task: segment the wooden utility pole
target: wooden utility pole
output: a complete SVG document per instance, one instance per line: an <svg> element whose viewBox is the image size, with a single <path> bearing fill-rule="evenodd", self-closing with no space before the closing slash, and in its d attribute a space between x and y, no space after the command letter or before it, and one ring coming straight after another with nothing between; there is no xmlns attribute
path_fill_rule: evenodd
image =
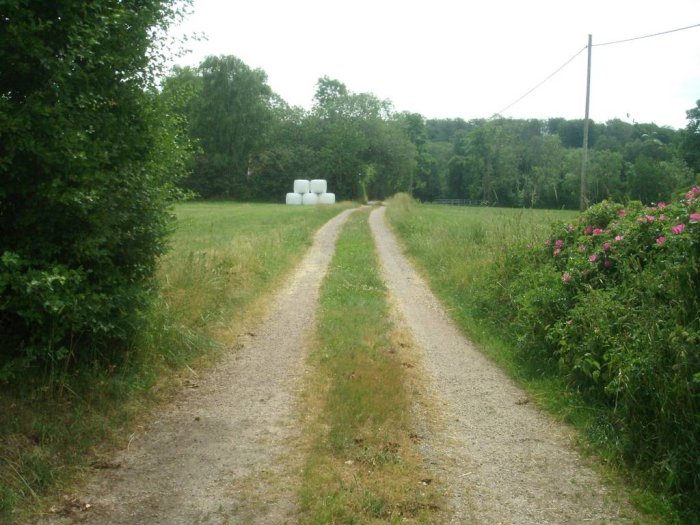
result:
<svg viewBox="0 0 700 525"><path fill-rule="evenodd" d="M588 146L589 124L590 89L591 67L592 35L588 34L588 55L587 78L586 94L585 113L584 125L583 146L583 154L581 172L580 208L581 211L585 210L588 205L586 172L588 161Z"/></svg>

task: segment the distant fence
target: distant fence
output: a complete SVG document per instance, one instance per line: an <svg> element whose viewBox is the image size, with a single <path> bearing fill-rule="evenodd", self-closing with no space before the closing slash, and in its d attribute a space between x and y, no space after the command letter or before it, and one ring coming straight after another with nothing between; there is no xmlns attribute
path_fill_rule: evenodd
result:
<svg viewBox="0 0 700 525"><path fill-rule="evenodd" d="M469 206L478 205L478 202L470 199L436 199L431 203L436 204L455 206Z"/></svg>

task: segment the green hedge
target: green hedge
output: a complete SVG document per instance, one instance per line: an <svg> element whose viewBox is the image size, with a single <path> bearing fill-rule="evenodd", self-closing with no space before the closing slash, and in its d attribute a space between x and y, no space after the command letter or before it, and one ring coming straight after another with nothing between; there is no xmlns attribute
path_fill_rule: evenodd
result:
<svg viewBox="0 0 700 525"><path fill-rule="evenodd" d="M0 383L13 377L38 377L37 369L54 372L78 361L91 362L123 346L142 321L157 259L164 251L174 184L186 158L186 145L177 137L175 123L163 108L155 89L160 57L159 38L179 13L177 0L150 0L139 2L57 0L52 2L4 2L0 28L0 149Z"/></svg>

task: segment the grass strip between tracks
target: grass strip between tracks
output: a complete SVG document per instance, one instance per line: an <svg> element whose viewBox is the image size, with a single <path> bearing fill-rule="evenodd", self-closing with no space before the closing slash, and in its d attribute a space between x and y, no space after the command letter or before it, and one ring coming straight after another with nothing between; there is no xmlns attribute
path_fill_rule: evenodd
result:
<svg viewBox="0 0 700 525"><path fill-rule="evenodd" d="M302 523L435 523L440 506L438 482L433 483L416 449L416 435L411 422L412 392L408 385L407 351L390 319L385 286L381 280L366 212L356 212L342 231L327 278L322 285L315 346L310 358L314 370L305 398L309 423L305 428L309 444L308 458L305 463L301 491Z"/></svg>

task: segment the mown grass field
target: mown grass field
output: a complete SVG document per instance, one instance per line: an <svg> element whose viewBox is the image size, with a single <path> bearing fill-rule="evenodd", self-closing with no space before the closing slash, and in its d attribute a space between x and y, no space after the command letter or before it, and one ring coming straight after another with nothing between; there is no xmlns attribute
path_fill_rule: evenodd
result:
<svg viewBox="0 0 700 525"><path fill-rule="evenodd" d="M402 335L390 321L385 286L380 276L373 242L368 223L368 211L358 211L351 216L338 241L335 255L321 290L319 319L316 328L316 343L309 360L314 371L305 396L307 413L311 420L305 425L308 447L301 488L302 523L316 524L345 523L436 523L442 503L437 483L420 482L432 476L427 473L412 438L416 437L411 408L415 402L406 363L408 345L400 343Z"/></svg>
<svg viewBox="0 0 700 525"><path fill-rule="evenodd" d="M493 265L502 264L506 252L520 246L540 246L549 235L551 221L571 221L579 214L575 212L542 210L452 207L416 204L403 194L389 201L387 217L406 250L459 327L495 362L508 373L539 405L559 419L572 425L579 432L579 444L584 451L602 457L601 472L613 486L625 484L634 504L645 513L651 522L680 523L680 519L667 499L649 487L648 480L622 468L613 443L606 443L607 435L600 427L599 408L588 403L568 388L564 380L557 373L557 367L528 358L517 347L508 326L488 318L489 302L493 295L490 290L503 284L494 281Z"/></svg>
<svg viewBox="0 0 700 525"><path fill-rule="evenodd" d="M309 208L261 204L189 203L176 206L177 221L171 240L173 249L160 263L157 288L147 327L129 348L120 353L110 369L84 369L53 384L26 381L21 384L1 385L0 394L0 523L13 523L45 507L47 501L66 491L97 463L108 448L125 442L154 405L167 399L173 387L199 367L204 366L230 345L246 321L264 306L267 295L302 256L319 226L350 204Z"/></svg>

